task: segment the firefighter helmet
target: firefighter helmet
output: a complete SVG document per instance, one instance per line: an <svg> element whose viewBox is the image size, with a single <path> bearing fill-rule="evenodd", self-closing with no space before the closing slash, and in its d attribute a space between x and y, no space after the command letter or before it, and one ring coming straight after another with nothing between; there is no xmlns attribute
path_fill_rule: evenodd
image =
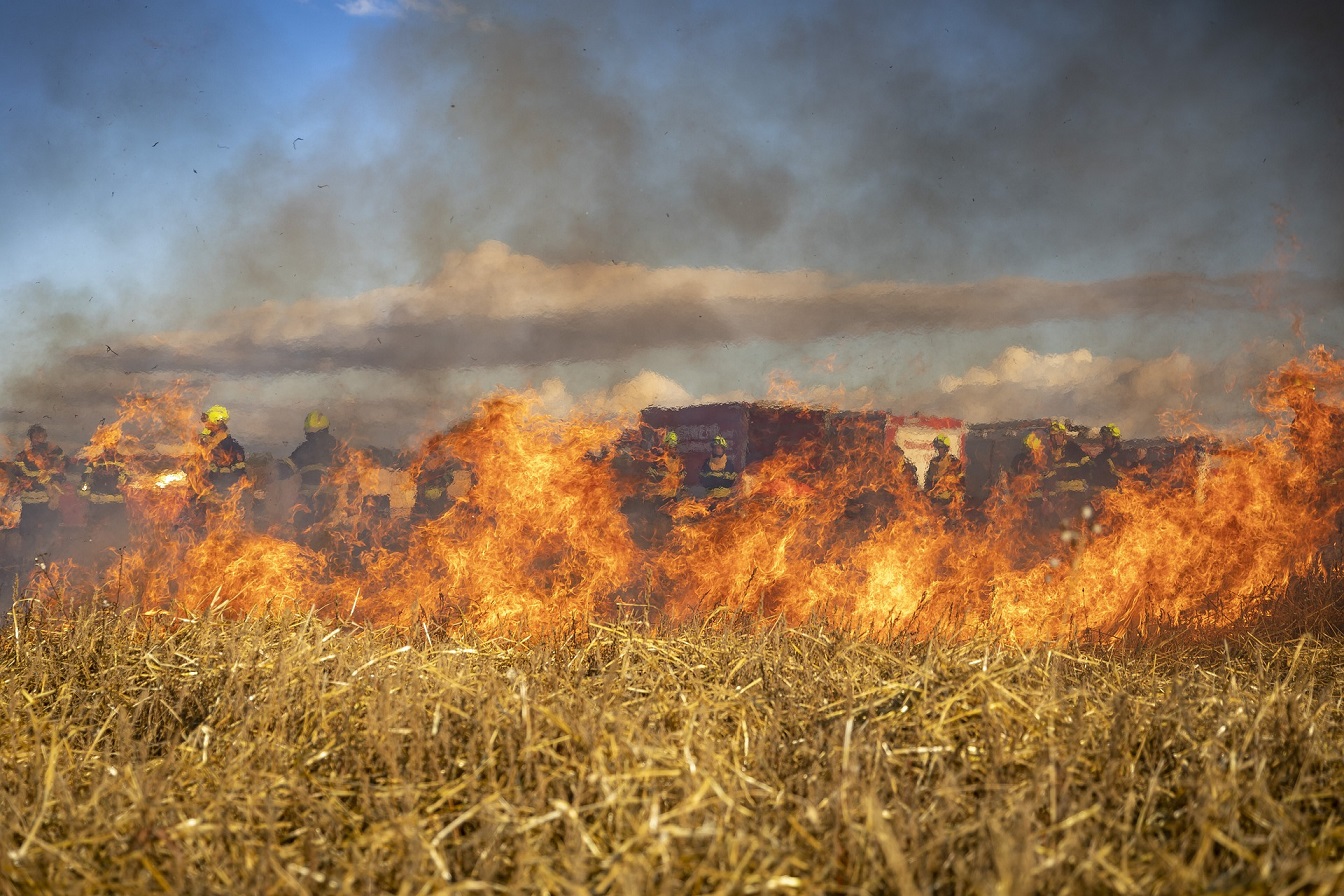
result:
<svg viewBox="0 0 1344 896"><path fill-rule="evenodd" d="M1053 420L1050 424L1049 428L1051 433L1067 433L1067 428L1063 421L1057 420Z"/></svg>
<svg viewBox="0 0 1344 896"><path fill-rule="evenodd" d="M1122 436L1119 427L1113 423L1109 423L1101 427L1101 433L1111 436L1118 439Z"/></svg>
<svg viewBox="0 0 1344 896"><path fill-rule="evenodd" d="M207 410L205 414L206 422L217 424L226 424L229 419L229 412L223 405L214 405Z"/></svg>
<svg viewBox="0 0 1344 896"><path fill-rule="evenodd" d="M321 412L315 410L308 413L304 420L304 429L305 433L314 433L328 429L330 424L329 419Z"/></svg>
<svg viewBox="0 0 1344 896"><path fill-rule="evenodd" d="M664 437L663 444L665 447L674 449L678 447L679 439L677 433L674 431L668 431Z"/></svg>
<svg viewBox="0 0 1344 896"><path fill-rule="evenodd" d="M722 434L713 436L713 444L722 446L727 449L727 442L725 437Z"/></svg>
<svg viewBox="0 0 1344 896"><path fill-rule="evenodd" d="M1301 391L1316 392L1316 384L1310 376L1299 372L1285 372L1279 376L1279 386L1286 391Z"/></svg>
<svg viewBox="0 0 1344 896"><path fill-rule="evenodd" d="M1029 450L1036 451L1042 447L1042 443L1038 435L1034 432L1030 432L1023 438L1023 446Z"/></svg>
<svg viewBox="0 0 1344 896"><path fill-rule="evenodd" d="M934 438L933 442L934 446L940 446L950 448L950 440L948 436L944 434L940 434Z"/></svg>

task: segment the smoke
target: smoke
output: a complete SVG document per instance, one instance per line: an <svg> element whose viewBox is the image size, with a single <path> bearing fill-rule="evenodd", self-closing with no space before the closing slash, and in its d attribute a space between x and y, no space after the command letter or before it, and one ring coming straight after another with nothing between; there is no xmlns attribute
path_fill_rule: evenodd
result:
<svg viewBox="0 0 1344 896"><path fill-rule="evenodd" d="M377 369L405 373L582 362L627 362L652 349L689 349L759 340L801 346L827 337L881 332L982 331L1059 321L1111 323L1123 317L1256 312L1256 294L1247 278L1206 279L1185 275L1160 275L1090 284L1067 284L1018 278L948 285L877 282L846 283L816 270L774 273L712 269L651 269L636 265L548 264L488 242L470 253L450 253L439 273L425 284L375 290L347 299L316 299L216 312L198 329L164 332L120 343L117 366L136 373L160 370L214 376L274 375L352 369ZM1344 294L1342 284L1298 282L1294 295L1320 311ZM80 364L107 365L105 347L95 345L76 358Z"/></svg>
<svg viewBox="0 0 1344 896"><path fill-rule="evenodd" d="M1125 4L1058 9L1040 4L993 10L854 2L763 16L714 16L686 8L580 3L560 19L532 6L367 4L358 11L399 13L357 33L352 63L277 117L280 124L230 143L170 232L174 302L191 310L346 293L434 277L443 256L495 239L554 264L585 262L772 271L806 267L869 280L977 282L1002 276L1092 281L1157 270L1224 276L1265 264L1273 239L1274 208L1288 208L1305 240L1301 264L1315 276L1338 277L1344 176L1344 68L1329 48L1341 34L1338 17L1197 4L1178 11ZM184 98L163 96L172 113Z"/></svg>
<svg viewBox="0 0 1344 896"><path fill-rule="evenodd" d="M16 89L1 121L0 270L15 271L0 297L34 321L12 328L4 423L51 415L77 433L129 390L189 380L283 433L302 407L332 407L371 441L386 443L465 411L491 388L559 381L564 399L624 407L646 392L615 393L645 368L668 380L648 395L765 395L759 355L775 357L806 395L945 408L973 420L1033 412L1144 421L1194 392L1219 421L1238 415L1256 361L1199 344L1210 327L1239 327L1223 345L1272 337L1282 324L1257 311L1300 310L1309 338L1338 342L1344 298L1344 63L1339 12L1226 3L978 6L860 2L743 9L588 2L565 7L360 0L342 8L359 19L347 64L338 37L317 28L330 6L312 11L311 54L255 26L271 4L27 5L0 38L0 72ZM868 344L890 336L893 355L844 388L805 369L820 340ZM1054 389L993 356L1011 344L1055 375L1070 367L1093 378ZM1057 323L1095 331L1059 346L1047 334ZM1294 255L1274 256L1286 209ZM961 346L936 357L919 343L928 335ZM1092 355L1050 367L1081 345Z"/></svg>

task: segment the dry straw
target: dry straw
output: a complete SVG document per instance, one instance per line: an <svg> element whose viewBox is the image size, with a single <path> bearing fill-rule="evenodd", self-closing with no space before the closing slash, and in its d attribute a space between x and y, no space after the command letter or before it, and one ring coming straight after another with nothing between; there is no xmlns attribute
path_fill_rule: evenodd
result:
<svg viewBox="0 0 1344 896"><path fill-rule="evenodd" d="M3 644L0 722L1 880L16 893L422 893L437 892L660 893L1055 893L1338 892L1344 885L1344 696L1341 641L1300 635L1289 640L1022 648L1002 643L866 642L819 629L739 630L728 624L653 633L632 625L593 626L551 644L479 638L441 630L366 630L316 619L225 621L107 613L31 619Z"/></svg>

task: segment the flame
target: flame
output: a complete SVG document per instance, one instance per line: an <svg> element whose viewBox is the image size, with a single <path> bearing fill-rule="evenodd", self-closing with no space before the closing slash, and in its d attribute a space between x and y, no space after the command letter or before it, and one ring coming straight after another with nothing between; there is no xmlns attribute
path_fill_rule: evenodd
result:
<svg viewBox="0 0 1344 896"><path fill-rule="evenodd" d="M104 599L148 608L241 614L313 611L378 624L469 626L478 631L522 636L558 634L631 613L670 625L697 619L758 625L816 622L876 637L997 632L1027 641L1123 636L1156 622L1229 628L1316 562L1322 549L1337 542L1344 513L1343 363L1318 348L1268 379L1257 398L1268 423L1260 436L1209 452L1207 433L1180 444L1172 460L1130 470L1118 487L1093 497L1094 516L1049 517L1027 497L1039 484L1030 472L997 482L984 502L934 506L908 479L879 414L834 415L825 429L749 466L732 498L710 501L686 496L681 456L660 450L663 432L622 437L622 421L551 417L534 394L503 394L484 401L470 420L427 440L400 470L390 471L367 452L343 449L331 468L312 524L296 533L305 506L269 506L278 490L240 488L207 503L193 414L200 397L179 392L129 397L115 422L99 429L86 453L117 446L134 469L127 495L134 538L114 562L91 572ZM443 487L438 504L417 503L414 496L435 481Z"/></svg>
<svg viewBox="0 0 1344 896"><path fill-rule="evenodd" d="M185 472L181 470L175 470L170 472L162 474L154 478L154 487L162 489L175 485L186 484L187 480L187 476Z"/></svg>

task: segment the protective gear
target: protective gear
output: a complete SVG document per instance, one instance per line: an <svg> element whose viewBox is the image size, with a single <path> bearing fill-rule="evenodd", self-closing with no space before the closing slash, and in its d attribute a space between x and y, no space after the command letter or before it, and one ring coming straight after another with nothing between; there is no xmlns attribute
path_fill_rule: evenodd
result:
<svg viewBox="0 0 1344 896"><path fill-rule="evenodd" d="M1028 450L1034 452L1042 448L1042 442L1038 435L1034 432L1030 432L1023 439L1023 446Z"/></svg>
<svg viewBox="0 0 1344 896"><path fill-rule="evenodd" d="M713 444L722 446L727 449L727 442L725 437L721 435L717 435L713 437Z"/></svg>
<svg viewBox="0 0 1344 896"><path fill-rule="evenodd" d="M1110 423L1101 427L1101 434L1108 434L1117 439L1121 437L1121 433L1119 428L1116 424Z"/></svg>
<svg viewBox="0 0 1344 896"><path fill-rule="evenodd" d="M344 454L341 447L326 425L326 418L314 411L305 422L305 440L286 458L282 459L278 467L279 477L285 479L296 474L301 477L299 494L306 499L311 499L321 490L326 481L329 468L344 461ZM319 417L324 425L317 429L309 429L308 425L314 416Z"/></svg>
<svg viewBox="0 0 1344 896"><path fill-rule="evenodd" d="M674 431L669 431L665 436L663 440L664 446L670 449L674 449L678 447L679 439L677 433Z"/></svg>
<svg viewBox="0 0 1344 896"><path fill-rule="evenodd" d="M945 451L936 455L930 462L926 472L925 491L931 501L936 507L955 509L961 504L964 494L965 470L961 459ZM940 444L937 438L934 444ZM944 440L943 445L950 444Z"/></svg>
<svg viewBox="0 0 1344 896"><path fill-rule="evenodd" d="M1046 451L1046 466L1042 483L1047 509L1057 522L1072 524L1087 501L1092 459L1068 434L1062 423L1051 423L1051 442ZM1053 438L1057 434L1061 434L1063 438Z"/></svg>
<svg viewBox="0 0 1344 896"><path fill-rule="evenodd" d="M1280 376L1279 381L1280 387L1285 390L1305 390L1314 393L1316 390L1316 384L1311 378L1299 373L1285 373Z"/></svg>
<svg viewBox="0 0 1344 896"><path fill-rule="evenodd" d="M706 459L702 465L700 475L701 485L706 489L707 497L712 498L725 498L730 496L738 481L738 472L732 458L725 454L717 457L712 456Z"/></svg>
<svg viewBox="0 0 1344 896"><path fill-rule="evenodd" d="M1049 428L1051 433L1067 433L1067 428L1062 421L1055 420L1051 422Z"/></svg>
<svg viewBox="0 0 1344 896"><path fill-rule="evenodd" d="M306 416L304 422L304 429L305 433L313 433L329 429L330 421L325 415L318 411L311 411Z"/></svg>
<svg viewBox="0 0 1344 896"><path fill-rule="evenodd" d="M106 448L87 460L79 493L94 505L125 504L124 490L129 480L124 457L113 448Z"/></svg>
<svg viewBox="0 0 1344 896"><path fill-rule="evenodd" d="M205 416L207 422L214 424L226 424L229 419L229 412L223 405L215 405L207 410Z"/></svg>
<svg viewBox="0 0 1344 896"><path fill-rule="evenodd" d="M18 488L21 507L18 528L22 550L30 557L50 549L59 523L58 506L67 467L67 461L61 449L47 441L45 430L38 425L30 428L30 443L9 467L9 472Z"/></svg>
<svg viewBox="0 0 1344 896"><path fill-rule="evenodd" d="M939 434L933 441L934 446L940 446L950 448L950 440L947 435Z"/></svg>

